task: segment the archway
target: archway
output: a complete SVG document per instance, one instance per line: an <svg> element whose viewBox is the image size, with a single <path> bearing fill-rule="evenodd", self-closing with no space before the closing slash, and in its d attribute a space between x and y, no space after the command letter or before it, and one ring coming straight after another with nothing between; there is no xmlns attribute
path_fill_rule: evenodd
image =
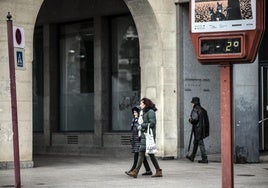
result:
<svg viewBox="0 0 268 188"><path fill-rule="evenodd" d="M130 101L124 106L124 110L130 109L140 98L140 93L147 94L150 88L155 99L162 97L156 95L156 87L159 82L159 70L161 55L160 45L156 20L151 7L147 1L138 2L142 7L146 7L142 12L137 9L137 2L123 1L77 1L72 4L45 0L41 8L36 23L35 36L34 81L34 96L41 96L34 98L34 126L36 130L34 134L34 152L39 153L47 152L60 153L64 152L81 153L87 152L89 146L93 152L99 150L95 148L124 147L124 140L126 133L119 134L115 131L129 131L125 124L117 120L127 117L124 113L118 117L109 112L114 110L114 101L119 101L116 97L120 94L115 88L116 96L113 92L114 85L119 86L124 89L131 88L130 92L135 93L130 95ZM118 61L118 54L120 50L116 50L119 44L118 37L123 34L121 27L127 24L133 24L142 34L139 53L126 53L132 57L124 57L125 59L132 58L131 63L127 61ZM133 80L134 75L140 77L135 66L139 66L135 59L137 55L141 60L141 78L145 77L149 70L152 75L149 81L141 85ZM82 70L83 58L89 56L87 62L95 62ZM123 87L118 75L126 75L127 85ZM149 55L151 62L145 61ZM133 81L128 81L130 73ZM143 24L150 25L147 29ZM129 8L132 12L132 17L129 13ZM131 69L125 67L131 65ZM86 82L90 85L82 85ZM131 23L133 17L135 22ZM117 140L122 140L119 144ZM87 107L89 102L91 106ZM79 62L77 59L79 54ZM112 63L119 62L119 64Z"/></svg>

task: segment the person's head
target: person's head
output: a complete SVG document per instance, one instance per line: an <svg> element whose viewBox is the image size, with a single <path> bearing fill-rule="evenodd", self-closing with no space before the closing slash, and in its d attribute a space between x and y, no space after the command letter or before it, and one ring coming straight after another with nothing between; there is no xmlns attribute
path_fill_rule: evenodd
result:
<svg viewBox="0 0 268 188"><path fill-rule="evenodd" d="M200 98L198 97L193 97L191 101L191 103L194 105L192 106L199 105L200 105Z"/></svg>
<svg viewBox="0 0 268 188"><path fill-rule="evenodd" d="M139 108L135 106L135 107L132 108L132 114L135 116L133 117L138 117L139 115L140 108L139 110Z"/></svg>
<svg viewBox="0 0 268 188"><path fill-rule="evenodd" d="M143 97L140 101L140 107L142 110L146 108L151 109L153 109L155 111L158 109L156 108L154 103L149 99L144 97L144 99Z"/></svg>

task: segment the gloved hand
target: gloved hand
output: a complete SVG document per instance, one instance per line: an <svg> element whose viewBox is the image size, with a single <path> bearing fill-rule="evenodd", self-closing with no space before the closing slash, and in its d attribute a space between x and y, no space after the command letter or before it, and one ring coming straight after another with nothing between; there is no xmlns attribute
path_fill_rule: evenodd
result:
<svg viewBox="0 0 268 188"><path fill-rule="evenodd" d="M189 121L191 124L192 122L192 118L189 118L188 122Z"/></svg>

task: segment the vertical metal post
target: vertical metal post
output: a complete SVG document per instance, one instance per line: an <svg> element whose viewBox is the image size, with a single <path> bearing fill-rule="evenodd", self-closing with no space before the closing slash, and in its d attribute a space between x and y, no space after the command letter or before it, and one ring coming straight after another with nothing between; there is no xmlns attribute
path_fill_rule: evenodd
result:
<svg viewBox="0 0 268 188"><path fill-rule="evenodd" d="M220 68L220 80L221 114L221 150L222 172L222 188L233 188L234 186L233 173L233 138L232 115L232 92L233 72L233 68L231 64L227 65L221 65Z"/></svg>
<svg viewBox="0 0 268 188"><path fill-rule="evenodd" d="M14 161L15 181L15 187L17 188L21 188L20 169L19 148L18 124L17 115L17 107L16 90L15 69L14 53L13 32L13 26L10 13L8 11L7 20L7 26L8 46L9 61L10 79L11 100L12 115L13 135L13 147Z"/></svg>
<svg viewBox="0 0 268 188"><path fill-rule="evenodd" d="M261 70L261 106L260 104L261 108L261 120L265 120L265 116L264 111L265 113L265 106L268 105L264 103L265 99L264 101L265 94L264 96L264 87L267 87L263 84L265 84L264 79L264 71L266 71L266 75L267 73L266 67L264 70L264 68L262 65ZM265 133L264 128L264 123L266 122L262 121L258 123L262 123L258 125L260 125L259 131L260 130L261 131L260 138L261 138L260 142L260 146L259 150L264 150L265 141L264 138L265 134L263 133Z"/></svg>

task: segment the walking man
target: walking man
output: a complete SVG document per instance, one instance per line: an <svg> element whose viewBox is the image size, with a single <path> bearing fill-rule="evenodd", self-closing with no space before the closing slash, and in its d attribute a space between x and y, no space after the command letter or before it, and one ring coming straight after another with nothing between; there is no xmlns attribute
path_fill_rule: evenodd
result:
<svg viewBox="0 0 268 188"><path fill-rule="evenodd" d="M194 135L194 139L193 144L194 144L192 153L191 155L187 155L186 158L193 162L197 152L198 146L199 146L201 153L202 160L198 160L199 163L208 163L207 155L203 139L209 136L209 121L208 117L207 112L200 104L200 99L197 97L193 97L191 102L193 107L193 108L190 115L189 121L192 125L192 130Z"/></svg>

